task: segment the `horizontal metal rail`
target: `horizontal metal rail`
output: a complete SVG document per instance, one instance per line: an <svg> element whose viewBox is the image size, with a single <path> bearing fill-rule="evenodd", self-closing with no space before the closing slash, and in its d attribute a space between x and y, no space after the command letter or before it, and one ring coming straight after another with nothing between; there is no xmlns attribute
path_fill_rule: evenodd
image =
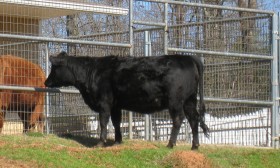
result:
<svg viewBox="0 0 280 168"><path fill-rule="evenodd" d="M168 48L168 51L183 52L193 53L200 54L216 55L221 56L228 56L237 57L248 58L265 59L272 60L273 58L273 56L267 55L258 55L252 54L238 53L226 52L210 51L202 50L190 49L174 48Z"/></svg>
<svg viewBox="0 0 280 168"><path fill-rule="evenodd" d="M237 121L231 121L220 123L215 124L211 124L211 127L219 127L227 125L240 124L245 123L243 122L248 122L252 121L259 120L267 119L267 116L262 116L258 117L250 118L246 119L242 119Z"/></svg>
<svg viewBox="0 0 280 168"><path fill-rule="evenodd" d="M76 90L72 89L67 89L51 88L46 88L32 87L18 86L14 86L0 85L0 90L13 90L20 91L37 92L43 92L60 93L68 93L75 94L80 93L79 91L75 89Z"/></svg>
<svg viewBox="0 0 280 168"><path fill-rule="evenodd" d="M190 6L194 7L211 8L217 9L228 10L244 12L262 13L265 14L271 14L271 15L275 13L274 11L261 10L248 8L233 7L217 5L204 4L200 3L182 2L178 1L164 0L135 0L138 1L142 1L160 3L164 3L182 5Z"/></svg>
<svg viewBox="0 0 280 168"><path fill-rule="evenodd" d="M31 44L37 43L41 43L37 41L28 41L26 42L22 42L16 43L6 44L0 45L0 47L5 47L14 46L21 45L29 44L33 43Z"/></svg>
<svg viewBox="0 0 280 168"><path fill-rule="evenodd" d="M91 45L107 46L122 47L130 48L132 46L129 44L120 43L104 42L93 41L77 40L69 39L55 38L32 36L21 35L5 34L0 33L0 38L18 39L27 40L37 41L48 42L68 43L80 44Z"/></svg>
<svg viewBox="0 0 280 168"><path fill-rule="evenodd" d="M134 24L145 25L153 26L157 26L164 27L165 25L165 23L159 23L161 22L157 23L153 22L137 21L133 21Z"/></svg>
<svg viewBox="0 0 280 168"><path fill-rule="evenodd" d="M208 102L216 102L231 103L249 104L256 105L260 105L269 106L273 105L273 102L271 101L265 101L251 100L237 99L233 99L219 98L205 97L204 100Z"/></svg>
<svg viewBox="0 0 280 168"><path fill-rule="evenodd" d="M38 92L42 92L61 93L67 93L76 94L80 93L78 90L74 89L68 89L50 88L44 88L32 87L18 86L14 86L0 85L0 89L3 90L12 90L23 91ZM260 105L269 106L273 105L273 102L269 101L260 101L250 100L234 99L216 98L205 97L204 100L208 102L217 102L232 103L249 104Z"/></svg>
<svg viewBox="0 0 280 168"><path fill-rule="evenodd" d="M212 20L196 22L190 22L182 24L178 24L169 26L169 28L184 27L189 26L193 26L204 25L211 24L226 23L237 22L250 20L263 19L271 19L271 16L267 16L266 14L265 16L261 15L263 16L258 16L244 17L228 18L216 20Z"/></svg>
<svg viewBox="0 0 280 168"><path fill-rule="evenodd" d="M217 132L232 131L243 131L247 130L260 129L266 129L270 127L271 126L256 126L240 127L232 128L228 128L214 129L211 125L210 130L211 128L211 133Z"/></svg>

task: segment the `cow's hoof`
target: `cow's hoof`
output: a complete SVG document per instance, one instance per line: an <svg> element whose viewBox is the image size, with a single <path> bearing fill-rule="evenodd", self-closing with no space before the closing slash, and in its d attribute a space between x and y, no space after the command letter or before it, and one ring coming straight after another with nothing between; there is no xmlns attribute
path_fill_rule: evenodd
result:
<svg viewBox="0 0 280 168"><path fill-rule="evenodd" d="M199 144L195 144L195 146L193 143L191 150L198 150L198 148L200 145Z"/></svg>
<svg viewBox="0 0 280 168"><path fill-rule="evenodd" d="M191 150L198 150L198 146L192 146Z"/></svg>
<svg viewBox="0 0 280 168"><path fill-rule="evenodd" d="M123 143L121 142L115 141L113 145L116 146L120 145L121 144Z"/></svg>
<svg viewBox="0 0 280 168"><path fill-rule="evenodd" d="M175 146L173 143L168 143L167 147L171 149Z"/></svg>
<svg viewBox="0 0 280 168"><path fill-rule="evenodd" d="M98 144L94 147L98 148L105 147L105 143L103 142L98 142Z"/></svg>

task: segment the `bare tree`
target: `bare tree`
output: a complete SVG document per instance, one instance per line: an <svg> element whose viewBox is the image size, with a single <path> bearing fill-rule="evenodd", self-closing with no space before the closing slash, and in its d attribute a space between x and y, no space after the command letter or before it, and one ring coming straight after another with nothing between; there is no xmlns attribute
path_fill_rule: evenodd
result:
<svg viewBox="0 0 280 168"><path fill-rule="evenodd" d="M221 22L212 22L214 23L209 22L209 24L205 24L204 27L204 47L208 50L221 50L224 48L223 43L222 30L222 26L223 26ZM222 9L206 8L203 11L203 20L206 21L213 21L222 19ZM204 0L204 3L215 5L223 5L224 1L225 0Z"/></svg>
<svg viewBox="0 0 280 168"><path fill-rule="evenodd" d="M239 12L239 16L242 20L240 22L241 37L242 51L245 52L250 52L254 50L255 49L254 44L254 34L253 30L254 30L255 21L253 17L257 14L254 13L244 12ZM251 8L256 9L257 7L257 0L238 0L238 7L245 8Z"/></svg>
<svg viewBox="0 0 280 168"><path fill-rule="evenodd" d="M68 38L71 37L69 38L73 37L78 36L79 32L78 27L76 20L76 15L67 15L66 18L66 34ZM75 45L71 44L68 44L67 51L69 53L76 53L76 52L75 49L76 51Z"/></svg>

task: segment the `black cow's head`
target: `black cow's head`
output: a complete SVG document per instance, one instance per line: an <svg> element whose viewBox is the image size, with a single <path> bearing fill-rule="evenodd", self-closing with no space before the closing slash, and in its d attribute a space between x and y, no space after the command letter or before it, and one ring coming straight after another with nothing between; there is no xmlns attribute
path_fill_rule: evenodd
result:
<svg viewBox="0 0 280 168"><path fill-rule="evenodd" d="M52 65L50 74L49 75L45 82L45 86L50 87L58 87L67 86L71 86L73 85L75 80L74 75L69 67L68 68L67 61L67 56L68 56L66 52L61 52L61 53L56 56L57 57L51 56L50 59L49 59Z"/></svg>

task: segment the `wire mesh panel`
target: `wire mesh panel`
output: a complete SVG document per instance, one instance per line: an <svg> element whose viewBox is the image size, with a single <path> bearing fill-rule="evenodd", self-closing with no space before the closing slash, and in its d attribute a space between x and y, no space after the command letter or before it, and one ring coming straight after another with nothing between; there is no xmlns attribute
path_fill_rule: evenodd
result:
<svg viewBox="0 0 280 168"><path fill-rule="evenodd" d="M147 22L152 23L163 23L164 21L164 11L165 11L164 7L164 3L151 2L141 1L136 0L133 5L133 7L135 10L133 12L134 20L139 21ZM136 28L140 28L145 25L136 25L135 24Z"/></svg>
<svg viewBox="0 0 280 168"><path fill-rule="evenodd" d="M154 113L151 117L151 127L152 125L151 136L152 136L151 140L164 141L169 141L173 124L173 123L169 114L168 110L164 110L166 111ZM190 130L187 120L184 120L182 124L178 135L177 138L178 141L191 142L191 139L189 130Z"/></svg>
<svg viewBox="0 0 280 168"><path fill-rule="evenodd" d="M2 130L3 121L5 117L4 128L6 132L13 132L6 124L20 125L20 131L16 130L15 132L22 132L22 123L29 122L33 125L33 114L38 121L43 122L43 118L39 115L44 111L49 114L44 108L48 109L49 104L45 102L45 98L39 102L33 102L38 99L38 95L45 95L45 92L34 92L34 87L40 88L44 87L44 79L42 79L40 84L34 83L37 74L33 71L37 68L43 69L42 73L45 79L45 74L48 70L48 64L47 59L48 53L54 54L62 50L68 51L70 54L96 56L102 56L112 54L127 55L127 50L120 50L116 53L116 47L95 47L84 44L77 44L55 43L55 41L67 40L70 41L93 41L117 43L128 43L128 36L121 36L116 33L112 35L99 35L109 32L128 30L128 26L124 23L127 19L128 10L124 8L128 5L120 2L73 0L69 1L61 0L54 0L46 1L41 0L35 1L17 0L5 1L0 1L0 37L1 41L0 48L0 55L12 55L26 59L26 61L34 63L35 68L31 66L23 64L13 64L11 68L2 61L1 72L1 82L1 89L8 88L7 90L1 90L1 106L2 110L0 114L1 121L0 125ZM72 116L73 123L82 120L86 117L75 118L80 115L69 114L65 112L66 116ZM9 74L8 70L19 71L20 75ZM34 81L30 83L18 83L25 80ZM62 102L69 102L66 106L71 106L71 99ZM90 120L96 120L96 119L89 115ZM41 113L35 114L34 109ZM48 96L46 102L50 102ZM16 88L9 88L10 85ZM35 108L40 105L40 109ZM61 121L65 121L62 116Z"/></svg>
<svg viewBox="0 0 280 168"><path fill-rule="evenodd" d="M93 112L93 111L89 109L87 105L85 105L82 98L80 94L67 94L49 93L49 112L47 120L48 120L48 127L50 133L54 133L60 135L70 134L75 135L79 135L94 136L96 133L98 127L95 125L94 121L96 121L97 116Z"/></svg>
<svg viewBox="0 0 280 168"><path fill-rule="evenodd" d="M204 83L205 89L204 93L206 97L226 98L235 99L257 100L270 101L271 99L271 74L271 60L261 59L239 58L227 56L228 57L220 56L210 56L204 55L204 64L205 68L204 73Z"/></svg>
<svg viewBox="0 0 280 168"><path fill-rule="evenodd" d="M229 9L215 8L197 5L185 5L182 3L170 2L167 7L167 14L166 18L168 26L167 33L168 31L168 45L170 48L193 49L199 50L214 51L254 54L261 55L271 55L271 50L270 43L272 38L271 29L271 15L266 13L261 13L251 12ZM164 24L165 20L165 8L164 3L153 1L146 2L144 1L136 1L134 8L139 10L134 11L134 18L136 22L135 28L142 28L144 24L156 27L161 24ZM162 25L161 30L165 29Z"/></svg>
<svg viewBox="0 0 280 168"><path fill-rule="evenodd" d="M150 44L152 49L151 54L151 55L155 56L159 56L164 55L164 45L163 41L164 31L161 29L148 28L150 27L142 29L135 30L134 35L134 56L144 56L145 48L145 42L144 37L145 31L148 31L149 33L149 37L151 40Z"/></svg>
<svg viewBox="0 0 280 168"><path fill-rule="evenodd" d="M170 47L175 48L191 49L226 52L242 53L264 55L271 55L271 50L270 43L271 35L270 31L271 25L271 16L268 14L259 14L247 12L231 10L207 8L201 7L187 6L175 4L170 4L170 9L168 14L169 34L170 41L169 42Z"/></svg>
<svg viewBox="0 0 280 168"><path fill-rule="evenodd" d="M208 103L208 106L206 118L207 123L211 130L211 135L209 139L205 138L201 132L200 138L202 143L219 144L230 144L234 145L255 146L271 146L271 112L269 107L264 107L251 105L232 103L220 103Z"/></svg>
<svg viewBox="0 0 280 168"><path fill-rule="evenodd" d="M128 36L123 36L118 32L127 31L129 26L126 24L128 20L127 15L127 10L123 8L128 6L124 3L118 3L102 1L77 1L77 3L70 3L67 5L71 8L81 8L80 12L71 11L68 13L58 15L58 17L54 17L44 18L41 23L43 28L42 29L42 36L59 38L76 39L76 40L91 41L112 42L110 43L117 42L128 43ZM89 12L88 9L92 8L93 10Z"/></svg>

